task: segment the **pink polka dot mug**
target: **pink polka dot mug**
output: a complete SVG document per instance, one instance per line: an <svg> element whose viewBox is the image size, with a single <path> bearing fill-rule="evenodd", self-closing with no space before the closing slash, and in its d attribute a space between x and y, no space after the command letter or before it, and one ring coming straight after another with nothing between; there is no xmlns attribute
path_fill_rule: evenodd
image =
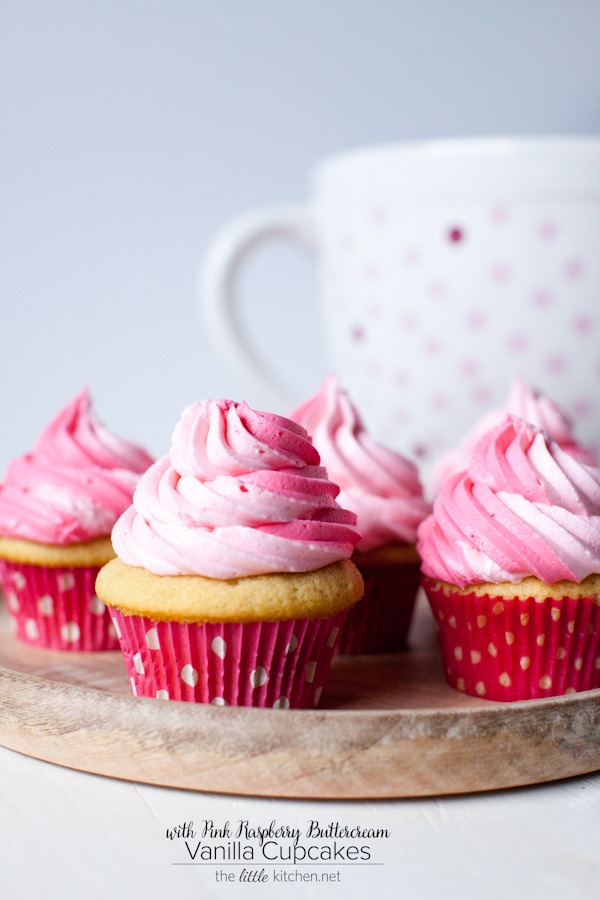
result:
<svg viewBox="0 0 600 900"><path fill-rule="evenodd" d="M573 421L578 439L591 446L600 444L600 137L561 137L451 139L387 145L339 154L318 164L312 175L312 200L305 206L259 210L234 221L217 236L203 263L201 286L204 315L217 346L270 407L286 411L285 399L251 354L233 300L236 281L248 252L259 242L284 235L317 252L325 331L331 367L349 392L376 437L427 462L454 443L488 408L502 406L516 375L558 402Z"/></svg>

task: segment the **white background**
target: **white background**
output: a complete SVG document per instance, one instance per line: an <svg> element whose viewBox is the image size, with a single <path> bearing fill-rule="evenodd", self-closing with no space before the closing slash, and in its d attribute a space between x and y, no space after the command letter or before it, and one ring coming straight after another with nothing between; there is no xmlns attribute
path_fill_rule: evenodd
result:
<svg viewBox="0 0 600 900"><path fill-rule="evenodd" d="M464 796L373 802L297 801L211 795L134 784L68 770L0 749L0 834L0 889L7 900L177 900L357 900L374 897L380 900L596 900L600 894L600 775L595 774L548 785ZM340 884L217 884L215 871L240 872L235 866L174 866L190 858L182 841L168 841L165 832L179 824L193 822L197 833L206 818L220 828L227 820L234 829L241 818L249 821L251 827L267 828L271 822L304 831L309 820L365 829L388 829L391 837L368 843L377 866L340 867ZM303 873L324 871L306 866ZM258 841L252 841L258 859Z"/></svg>
<svg viewBox="0 0 600 900"><path fill-rule="evenodd" d="M205 396L227 396L259 403L223 364L205 333L198 309L196 272L213 237L233 216L259 205L304 200L310 167L325 154L366 144L405 139L496 134L599 133L600 118L600 1L592 0L163 0L0 0L0 293L3 317L0 362L0 466L29 447L42 427L84 384L90 385L99 417L114 430L144 444L155 455L166 451L174 424L185 404ZM258 348L300 399L317 388L328 367L320 336L313 264L292 248L277 246L260 252L248 270L240 300Z"/></svg>

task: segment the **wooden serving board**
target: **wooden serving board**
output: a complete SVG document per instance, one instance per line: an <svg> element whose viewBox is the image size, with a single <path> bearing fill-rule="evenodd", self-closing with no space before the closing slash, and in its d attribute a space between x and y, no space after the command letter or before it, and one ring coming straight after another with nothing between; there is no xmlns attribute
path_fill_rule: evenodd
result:
<svg viewBox="0 0 600 900"><path fill-rule="evenodd" d="M7 613L0 607L0 744L24 754L71 768L137 782L211 792L268 797L348 799L415 797L463 793L534 784L600 770L600 689L556 698L505 704L468 697L449 688L444 681L433 623L425 605L421 602L411 636L411 650L396 655L335 658L330 682L318 710L272 710L216 707L132 697L120 653L69 653L33 648L16 641L10 631Z"/></svg>

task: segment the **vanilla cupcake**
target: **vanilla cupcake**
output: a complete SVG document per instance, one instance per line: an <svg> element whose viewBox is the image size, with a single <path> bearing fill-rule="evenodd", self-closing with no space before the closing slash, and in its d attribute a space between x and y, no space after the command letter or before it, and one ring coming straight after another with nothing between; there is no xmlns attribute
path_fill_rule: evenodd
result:
<svg viewBox="0 0 600 900"><path fill-rule="evenodd" d="M423 583L438 626L447 680L453 687L475 696L508 701L565 694L600 687L600 470L576 460L540 429L511 415L480 439L467 470L448 479L435 500L432 515L421 524L417 538L424 576Z"/></svg>
<svg viewBox="0 0 600 900"><path fill-rule="evenodd" d="M336 641L349 609L361 598L364 584L350 558L359 538L354 515L337 505L338 487L329 480L304 429L284 417L253 411L246 404L225 400L206 400L187 407L174 431L170 453L148 470L139 483L132 506L119 518L112 535L117 558L100 570L96 592L111 609L134 695L205 703L269 707L310 707L316 705L326 682Z"/></svg>
<svg viewBox="0 0 600 900"><path fill-rule="evenodd" d="M330 375L316 394L291 413L291 418L303 425L310 434L331 479L340 486L339 503L357 514L357 525L362 537L352 557L365 582L365 595L349 614L341 636L339 650L344 653L381 653L398 651L405 646L414 608L420 573L420 560L415 546L417 527L431 509L424 497L416 466L396 451L377 442L369 435L356 409L333 375Z"/></svg>
<svg viewBox="0 0 600 900"><path fill-rule="evenodd" d="M95 579L100 567L114 556L110 535L117 518L130 505L139 476L154 461L143 449L109 432L94 415L88 390L84 390L65 406L43 431L30 452L10 463L0 490L0 581L17 638L33 645L69 650L93 650L116 649L118 644L110 618L94 591Z"/></svg>
<svg viewBox="0 0 600 900"><path fill-rule="evenodd" d="M434 465L427 480L427 495L434 497L444 482L451 476L464 470L469 463L475 447L481 438L492 428L502 422L507 414L511 414L542 429L563 449L582 462L592 465L596 463L596 454L590 449L582 446L576 439L572 423L559 406L541 392L529 386L521 378L515 378L503 409L491 409L479 420L473 426L459 443L441 456Z"/></svg>

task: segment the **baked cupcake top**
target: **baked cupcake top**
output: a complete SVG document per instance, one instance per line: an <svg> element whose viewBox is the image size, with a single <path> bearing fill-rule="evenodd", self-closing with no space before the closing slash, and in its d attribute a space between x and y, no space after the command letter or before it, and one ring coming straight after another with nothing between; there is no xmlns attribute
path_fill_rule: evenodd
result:
<svg viewBox="0 0 600 900"><path fill-rule="evenodd" d="M424 498L416 466L398 452L375 441L368 433L357 410L334 376L330 374L315 395L308 399L291 414L291 418L303 425L312 437L330 477L340 486L339 503L357 513L357 524L362 537L356 549L362 552L372 550L390 543L415 544L418 523L430 512L430 505Z"/></svg>
<svg viewBox="0 0 600 900"><path fill-rule="evenodd" d="M40 435L31 451L8 464L4 481L0 487L0 536L51 545L69 545L109 535L116 520L130 503L140 474L154 461L142 448L110 432L95 416L88 390L84 389L57 414Z"/></svg>
<svg viewBox="0 0 600 900"><path fill-rule="evenodd" d="M503 409L490 410L466 433L462 441L441 456L434 465L427 481L427 488L429 495L434 496L443 484L450 476L466 469L478 441L492 428L501 422L507 414L511 414L542 429L566 451L582 462L593 465L596 461L594 451L581 446L576 440L571 422L555 402L540 392L534 389L519 378L515 378Z"/></svg>
<svg viewBox="0 0 600 900"><path fill-rule="evenodd" d="M276 572L309 572L350 557L360 536L355 527L357 516L337 505L338 486L330 480L305 429L288 419L273 414L254 411L244 402L206 399L186 407L174 431L169 454L156 462L144 475L135 491L133 503L115 524L112 537L116 555L129 566L140 567L158 575L198 575L224 580Z"/></svg>
<svg viewBox="0 0 600 900"><path fill-rule="evenodd" d="M549 585L561 580L580 582L590 575L600 573L600 469L581 463L564 450L542 430L513 416L508 416L479 440L467 470L450 477L441 489L434 503L433 512L419 527L418 544L424 575L461 587L483 583L519 582L530 575Z"/></svg>

